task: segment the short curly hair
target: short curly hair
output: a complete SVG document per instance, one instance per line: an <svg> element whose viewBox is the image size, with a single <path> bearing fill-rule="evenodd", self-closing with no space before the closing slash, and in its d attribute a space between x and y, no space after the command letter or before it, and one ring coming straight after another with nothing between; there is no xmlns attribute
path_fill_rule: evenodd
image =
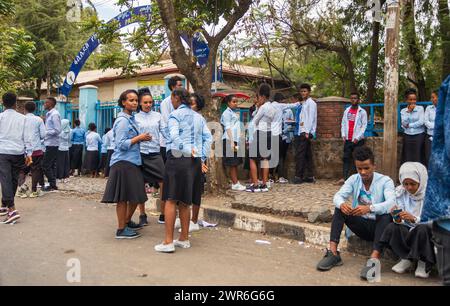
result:
<svg viewBox="0 0 450 306"><path fill-rule="evenodd" d="M356 148L353 153L353 157L355 161L363 161L370 160L372 163L373 164L375 163L375 159L373 151L368 147L366 146L363 146Z"/></svg>

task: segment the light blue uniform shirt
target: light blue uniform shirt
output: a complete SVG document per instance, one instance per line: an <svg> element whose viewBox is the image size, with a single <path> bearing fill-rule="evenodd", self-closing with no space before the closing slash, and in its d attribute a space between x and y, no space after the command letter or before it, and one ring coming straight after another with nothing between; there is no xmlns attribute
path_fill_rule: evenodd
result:
<svg viewBox="0 0 450 306"><path fill-rule="evenodd" d="M200 156L204 163L210 155L212 140L212 136L210 131L207 126L207 123L203 116L198 113L194 112L194 116L195 146L196 156Z"/></svg>
<svg viewBox="0 0 450 306"><path fill-rule="evenodd" d="M110 165L111 166L120 161L127 161L139 166L142 164L140 152L140 144L138 143L131 145L131 139L139 135L139 128L134 116L121 112L118 116L114 124L113 129L113 133L116 146L115 150L111 158Z"/></svg>
<svg viewBox="0 0 450 306"><path fill-rule="evenodd" d="M32 153L32 146L30 142L30 137L27 130L25 128L26 120L25 116L12 109L7 109L0 114L0 154L17 155L22 155L25 153L30 157Z"/></svg>
<svg viewBox="0 0 450 306"><path fill-rule="evenodd" d="M436 107L433 105L429 105L426 109L424 123L427 129L427 133L429 136L433 136L434 127L435 125L436 111Z"/></svg>
<svg viewBox="0 0 450 306"><path fill-rule="evenodd" d="M30 138L29 137L29 141L32 147L32 151L45 151L45 147L43 144L45 138L46 132L45 125L42 119L32 113L28 113L26 116L25 130Z"/></svg>
<svg viewBox="0 0 450 306"><path fill-rule="evenodd" d="M179 151L186 157L190 157L193 148L194 142L194 112L187 106L183 104L177 109L172 112L169 116L168 121L168 125L167 130L168 138L166 143L167 151L172 150L173 155L179 157L174 151Z"/></svg>
<svg viewBox="0 0 450 306"><path fill-rule="evenodd" d="M375 215L388 214L396 202L396 194L393 180L387 176L375 172L372 183L369 189L369 192L373 209L372 212L362 217L370 219L375 219ZM333 202L339 210L342 204L352 198L352 207L354 208L361 203L358 201L361 196L361 190L364 190L361 176L358 174L354 174L348 178L344 184L334 196Z"/></svg>
<svg viewBox="0 0 450 306"><path fill-rule="evenodd" d="M162 117L160 113L154 111L150 111L147 113L141 111L134 116L139 126L139 133L148 133L152 136L152 140L143 142L140 143L140 152L144 154L155 153L160 153L160 134L164 138L165 132L163 128Z"/></svg>
<svg viewBox="0 0 450 306"><path fill-rule="evenodd" d="M102 144L102 140L100 136L97 132L95 132L91 131L87 133L86 138L86 146L87 151L98 151L99 147L99 144Z"/></svg>
<svg viewBox="0 0 450 306"><path fill-rule="evenodd" d="M233 140L234 142L238 142L239 144L240 132L240 124L241 126L239 114L231 109L232 108L227 107L227 108L223 113L220 121L224 128L224 130L222 138L223 139L229 140L229 136L228 135L227 130L231 129Z"/></svg>
<svg viewBox="0 0 450 306"><path fill-rule="evenodd" d="M71 138L72 144L80 145L80 144L84 145L85 143L85 136L86 132L83 128L79 127L75 127L72 131L72 136Z"/></svg>
<svg viewBox="0 0 450 306"><path fill-rule="evenodd" d="M162 118L162 126L163 130L167 131L169 117L170 115L174 110L174 109L173 105L171 101L171 95L167 97L161 102L160 107L160 111ZM168 139L169 136L166 132L165 136L163 133L162 135L160 145L163 147L167 147L166 143Z"/></svg>
<svg viewBox="0 0 450 306"><path fill-rule="evenodd" d="M45 141L44 142L45 146L54 146L58 147L59 145L59 136L61 132L61 118L59 113L54 107L53 109L48 112L47 112L45 121L46 131Z"/></svg>
<svg viewBox="0 0 450 306"><path fill-rule="evenodd" d="M101 152L102 154L106 154L107 152L107 142L108 140L106 135L107 134L103 135L102 139Z"/></svg>
<svg viewBox="0 0 450 306"><path fill-rule="evenodd" d="M112 128L108 133L105 134L106 138L106 142L105 143L107 150L114 150L115 148L114 136L114 132Z"/></svg>
<svg viewBox="0 0 450 306"><path fill-rule="evenodd" d="M410 135L417 135L425 132L424 117L424 110L422 106L416 105L412 112L407 112L407 107L401 110L401 124L405 134ZM406 127L407 123L409 125L407 129Z"/></svg>

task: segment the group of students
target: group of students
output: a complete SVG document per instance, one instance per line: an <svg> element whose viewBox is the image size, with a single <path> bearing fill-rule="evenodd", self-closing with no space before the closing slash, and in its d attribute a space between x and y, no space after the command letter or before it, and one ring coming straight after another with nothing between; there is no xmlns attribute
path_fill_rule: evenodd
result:
<svg viewBox="0 0 450 306"><path fill-rule="evenodd" d="M230 169L230 177L232 182L231 189L236 191L259 192L269 192L269 175L277 171L280 183L288 183L285 166L285 162L289 146L293 141L295 148L296 166L293 184L311 183L315 182L314 175L311 141L315 136L317 124L317 105L310 96L311 88L309 84L303 84L299 87L300 101L293 103L282 103L286 100L282 94L276 93L271 101L271 86L265 83L260 85L257 91L255 105L250 110L251 119L244 134L244 129L238 115L235 111L238 106L236 97L232 95L225 97L224 102L227 106L221 117L221 123L223 127L223 165ZM251 184L247 186L242 185L238 179L238 167L243 161L243 157L248 158ZM292 110L295 110L296 117L295 119Z"/></svg>
<svg viewBox="0 0 450 306"><path fill-rule="evenodd" d="M175 252L175 247L190 248L188 233L199 229L198 218L205 179L204 174L209 170L206 162L211 149L212 137L205 120L200 113L205 104L204 99L196 94L190 94L183 88L182 79L176 76L169 79L168 84L172 94L161 102L161 114L152 110L153 98L148 88L143 88L138 91L131 89L122 93L119 98L119 106L123 109L116 118L112 130L115 143L115 149L111 157L109 175L102 201L104 203L115 203L118 223L115 239L133 239L140 236L138 230L148 224L145 206L147 199L145 184L159 185L161 197L161 213L158 222L165 225L166 233L163 242L155 246L155 251L168 253ZM139 206L139 223L132 222L132 217ZM181 227L179 239L174 240L174 229ZM178 207L179 219L176 218Z"/></svg>

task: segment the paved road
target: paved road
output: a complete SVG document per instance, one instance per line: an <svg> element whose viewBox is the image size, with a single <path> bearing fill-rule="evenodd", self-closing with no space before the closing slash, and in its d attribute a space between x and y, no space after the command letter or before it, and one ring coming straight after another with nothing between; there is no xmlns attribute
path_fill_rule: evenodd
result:
<svg viewBox="0 0 450 306"><path fill-rule="evenodd" d="M76 198L61 194L53 194L37 199L21 199L16 202L22 216L21 222L14 225L0 225L0 257L2 264L0 271L0 285L73 285L67 282L66 275L69 269L66 265L69 259L76 258L81 262L81 285L320 285L367 285L358 278L359 271L366 258L343 254L345 265L325 274L315 271L315 264L322 255L322 251L313 247L300 246L298 242L279 238L221 228L205 229L191 236L192 249L180 250L173 254L161 254L154 251L153 246L162 240L164 228L156 223L156 217L152 217L150 226L142 230L143 237L130 241L118 241L114 239L115 223L115 208L90 200ZM411 275L396 275L389 271L389 266L384 264L381 285L439 285L439 281L436 277L425 281L416 279ZM269 240L272 245L261 245L254 243L258 239Z"/></svg>

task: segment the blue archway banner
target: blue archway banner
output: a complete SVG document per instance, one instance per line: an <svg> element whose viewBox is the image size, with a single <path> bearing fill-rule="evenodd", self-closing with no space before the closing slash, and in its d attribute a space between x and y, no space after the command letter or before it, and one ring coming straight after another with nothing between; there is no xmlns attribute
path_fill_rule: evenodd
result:
<svg viewBox="0 0 450 306"><path fill-rule="evenodd" d="M79 73L87 60L92 53L98 46L101 43L96 34L93 34L83 46L75 58L73 62L61 88L60 89L60 93L65 96L68 97L74 83ZM146 16L149 21L151 17L151 5L146 5L130 9L130 10L123 12L109 21L107 22L110 23L117 21L118 23L118 29L122 28L134 23L138 22L140 19L136 17Z"/></svg>

